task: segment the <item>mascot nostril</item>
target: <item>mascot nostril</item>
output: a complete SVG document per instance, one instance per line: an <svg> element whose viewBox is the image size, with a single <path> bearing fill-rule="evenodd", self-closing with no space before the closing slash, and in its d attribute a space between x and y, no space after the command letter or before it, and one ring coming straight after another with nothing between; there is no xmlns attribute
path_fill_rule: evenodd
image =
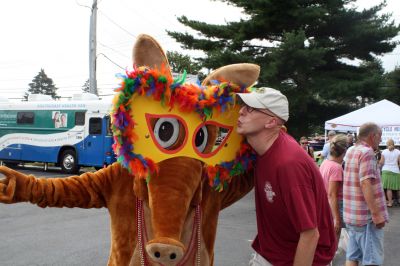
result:
<svg viewBox="0 0 400 266"><path fill-rule="evenodd" d="M170 254L170 258L171 260L175 260L177 256L175 253L171 253L173 254ZM156 258L160 258L161 257L161 253L157 251L154 253L154 255Z"/></svg>

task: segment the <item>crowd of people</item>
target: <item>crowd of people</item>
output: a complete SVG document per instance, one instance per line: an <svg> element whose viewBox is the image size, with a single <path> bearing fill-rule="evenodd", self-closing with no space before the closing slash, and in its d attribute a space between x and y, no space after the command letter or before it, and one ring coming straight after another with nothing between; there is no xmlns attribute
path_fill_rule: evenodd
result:
<svg viewBox="0 0 400 266"><path fill-rule="evenodd" d="M374 123L366 123L360 126L356 142L352 134L344 135L330 130L327 143L323 147L319 164L315 161L313 148L309 145L307 137L300 138L300 145L283 129L285 123L289 118L289 105L286 97L280 92L271 88L259 88L251 93L239 94L243 106L240 110L237 131L244 136L257 154L255 170L255 190L257 233L252 245L255 253L250 265L254 266L277 265L330 265L337 251L340 234L344 229L348 237L346 256L346 265L383 265L383 228L388 221L387 207L393 206L393 191L399 190L399 151L394 148L393 141L388 141L388 148L382 152L379 161L376 152L381 141L382 129ZM387 200L384 191L386 189Z"/></svg>
<svg viewBox="0 0 400 266"><path fill-rule="evenodd" d="M321 157L313 156L318 164L326 189L334 221L335 232L338 240L343 229L346 228L350 240L348 244L346 257L348 261L347 265L357 265L358 261L365 265L383 265L383 232L382 228L388 220L388 215L386 207L391 207L399 204L400 178L400 150L396 149L393 139L387 139L386 148L382 152L379 147L382 131L376 124L368 123L361 126L356 142L353 133L342 134L330 130L327 135L328 138L320 153ZM308 142L306 137L301 137L299 142L301 147L311 156L309 151L313 147L307 148Z"/></svg>

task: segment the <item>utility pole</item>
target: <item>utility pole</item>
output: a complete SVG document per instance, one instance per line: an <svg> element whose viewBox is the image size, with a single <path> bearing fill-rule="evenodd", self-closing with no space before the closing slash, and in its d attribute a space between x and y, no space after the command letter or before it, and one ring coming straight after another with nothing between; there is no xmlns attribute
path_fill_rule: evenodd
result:
<svg viewBox="0 0 400 266"><path fill-rule="evenodd" d="M93 0L93 2L91 10L92 11L90 19L90 27L89 48L89 92L98 95L97 87L96 70L96 66L97 40L96 35L97 29L96 31L97 25L97 0Z"/></svg>

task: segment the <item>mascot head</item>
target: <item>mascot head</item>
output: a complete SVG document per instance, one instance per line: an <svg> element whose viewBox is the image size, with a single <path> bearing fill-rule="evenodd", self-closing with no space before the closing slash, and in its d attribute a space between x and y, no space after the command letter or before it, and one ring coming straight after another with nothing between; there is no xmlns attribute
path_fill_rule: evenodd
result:
<svg viewBox="0 0 400 266"><path fill-rule="evenodd" d="M178 79L173 79L167 58L160 46L153 38L147 35L140 35L133 49L134 69L121 76L122 81L113 102L112 119L112 127L115 142L114 149L120 163L132 173L136 178L146 178L157 174L158 164L163 161L175 157L189 157L203 162L207 167L206 173L209 180L209 184L221 192L231 177L242 173L252 167L252 162L254 154L249 146L236 131L239 107L236 102L236 93L249 92L259 75L259 66L251 64L236 64L222 67L212 73L200 84L185 83L186 72Z"/></svg>

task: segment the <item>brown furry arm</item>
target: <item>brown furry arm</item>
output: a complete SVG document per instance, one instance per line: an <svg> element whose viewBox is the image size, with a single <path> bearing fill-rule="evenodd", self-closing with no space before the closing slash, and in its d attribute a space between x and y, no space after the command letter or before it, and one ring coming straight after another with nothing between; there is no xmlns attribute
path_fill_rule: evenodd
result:
<svg viewBox="0 0 400 266"><path fill-rule="evenodd" d="M229 206L243 197L254 188L254 171L252 170L249 172L238 176L234 176L229 184L227 189L222 192L221 210Z"/></svg>
<svg viewBox="0 0 400 266"><path fill-rule="evenodd" d="M0 181L0 202L6 203L29 202L36 204L41 207L70 207L93 208L106 207L106 198L110 195L112 188L112 181L113 177L118 175L121 170L120 164L115 164L94 173L85 173L79 176L73 176L65 178L37 178L31 175L26 175L6 167L0 167L0 173L4 174L6 178Z"/></svg>

